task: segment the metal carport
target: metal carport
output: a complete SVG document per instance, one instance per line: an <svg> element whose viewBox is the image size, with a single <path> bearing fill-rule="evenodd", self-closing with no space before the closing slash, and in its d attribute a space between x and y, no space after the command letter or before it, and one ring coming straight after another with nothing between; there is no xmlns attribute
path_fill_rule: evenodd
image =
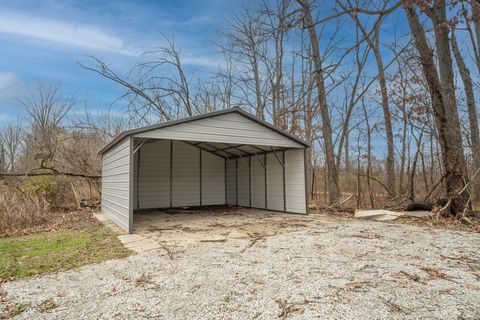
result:
<svg viewBox="0 0 480 320"><path fill-rule="evenodd" d="M134 211L139 209L164 208L226 204L286 212L308 214L306 191L307 180L306 169L306 150L309 144L236 107L228 109L126 131L121 133L101 150L102 160L102 213L130 234L133 232L133 223Z"/></svg>

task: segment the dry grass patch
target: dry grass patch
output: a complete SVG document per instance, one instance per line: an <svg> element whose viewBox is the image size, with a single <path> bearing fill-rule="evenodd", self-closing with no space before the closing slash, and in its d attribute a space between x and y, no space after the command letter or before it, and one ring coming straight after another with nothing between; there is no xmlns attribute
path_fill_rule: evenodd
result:
<svg viewBox="0 0 480 320"><path fill-rule="evenodd" d="M470 224L466 224L460 220L452 218L441 218L437 219L433 217L424 217L420 218L418 217L402 216L395 220L389 221L387 222L391 223L395 223L411 225L430 228L433 229L441 229L455 231L459 231L480 233L480 218L476 217L469 217Z"/></svg>
<svg viewBox="0 0 480 320"><path fill-rule="evenodd" d="M56 231L45 232L29 235L0 239L0 282L9 280L13 280L42 274L71 269L92 263L97 263L105 260L124 257L129 255L130 251L124 247L113 232L108 228L98 223L85 223L78 228Z"/></svg>

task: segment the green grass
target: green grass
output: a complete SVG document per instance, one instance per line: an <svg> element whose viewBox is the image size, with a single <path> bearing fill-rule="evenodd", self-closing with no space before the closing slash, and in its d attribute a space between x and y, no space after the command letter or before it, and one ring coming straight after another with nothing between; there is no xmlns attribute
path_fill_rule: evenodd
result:
<svg viewBox="0 0 480 320"><path fill-rule="evenodd" d="M78 229L47 232L30 235L0 239L0 281L18 279L36 275L71 269L91 263L95 263L110 259L128 256L131 252L124 247L112 231L106 227L99 225L89 225Z"/></svg>

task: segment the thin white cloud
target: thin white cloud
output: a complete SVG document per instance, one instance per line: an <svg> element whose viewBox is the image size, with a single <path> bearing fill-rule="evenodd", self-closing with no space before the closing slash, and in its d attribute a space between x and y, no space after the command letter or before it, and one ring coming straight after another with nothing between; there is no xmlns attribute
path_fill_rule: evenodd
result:
<svg viewBox="0 0 480 320"><path fill-rule="evenodd" d="M5 33L30 37L60 43L66 45L77 46L86 49L98 50L119 53L129 55L136 55L139 53L125 45L125 41L121 38L107 33L97 28L89 26L81 25L65 21L41 18L13 12L4 12L0 13L0 33Z"/></svg>
<svg viewBox="0 0 480 320"><path fill-rule="evenodd" d="M215 16L209 15L197 15L199 16L195 16L183 22L181 22L182 25L189 26L197 26L201 25L210 24L216 21L216 20Z"/></svg>
<svg viewBox="0 0 480 320"><path fill-rule="evenodd" d="M119 110L115 110L100 108L93 108L89 107L88 109L81 109L71 110L70 113L72 115L79 115L81 116L86 114L87 112L89 116L99 117L108 115L114 117L118 117L125 116L125 111Z"/></svg>
<svg viewBox="0 0 480 320"><path fill-rule="evenodd" d="M64 45L77 47L85 50L98 51L110 52L130 56L139 56L150 46L145 44L135 44L127 43L124 38L109 33L95 26L76 23L72 21L44 18L26 14L16 11L0 10L0 33L27 37L43 41L58 43ZM209 68L216 68L224 66L224 61L215 56L203 54L196 54L191 51L182 55L182 64L189 65L201 66ZM207 16L200 16L187 21L186 24L194 24L205 23L213 18ZM158 35L154 34L152 43L157 40ZM150 38L143 38L144 42ZM186 51L182 49L182 53Z"/></svg>
<svg viewBox="0 0 480 320"><path fill-rule="evenodd" d="M0 72L0 92L10 88L17 80L16 76L12 73L6 72Z"/></svg>
<svg viewBox="0 0 480 320"><path fill-rule="evenodd" d="M187 55L182 55L181 58L182 63L186 65L193 65L206 67L211 68L221 68L225 67L225 61L218 58L213 55L209 56L205 55L194 55L191 54Z"/></svg>

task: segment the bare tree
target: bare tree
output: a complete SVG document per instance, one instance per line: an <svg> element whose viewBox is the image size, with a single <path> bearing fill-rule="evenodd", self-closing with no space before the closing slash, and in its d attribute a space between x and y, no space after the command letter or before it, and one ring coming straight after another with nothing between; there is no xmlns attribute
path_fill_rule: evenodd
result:
<svg viewBox="0 0 480 320"><path fill-rule="evenodd" d="M470 128L470 140L473 163L473 174L480 168L480 140L478 122L473 84L470 72L464 61L459 49L454 30L452 30L451 39L452 48L459 72L462 80L466 98L467 106L467 110ZM480 200L480 178L477 177L473 185L473 190L474 200Z"/></svg>
<svg viewBox="0 0 480 320"><path fill-rule="evenodd" d="M101 143L108 143L116 136L122 132L130 128L122 113L116 114L110 109L104 112L97 114L90 112L86 106L84 111L81 115L76 117L71 120L73 125L73 129L88 134L93 134L103 142Z"/></svg>
<svg viewBox="0 0 480 320"><path fill-rule="evenodd" d="M61 133L63 129L61 125L67 114L77 103L77 99L75 95L65 96L60 93L60 86L57 84L45 84L37 81L37 85L23 98L19 101L21 105L30 117L31 125L31 131L26 142L26 150L33 153L33 160L40 160L40 167L45 166L47 162L53 160L60 140L62 137Z"/></svg>
<svg viewBox="0 0 480 320"><path fill-rule="evenodd" d="M25 97L20 99L20 103L29 115L33 126L37 129L44 130L59 127L61 122L69 111L77 102L77 98L73 95L66 97L60 94L60 87L58 84L50 83L50 84L37 81L36 86Z"/></svg>
<svg viewBox="0 0 480 320"><path fill-rule="evenodd" d="M270 34L265 30L262 20L262 14L258 13L253 13L244 8L242 14L236 15L230 20L229 29L224 34L227 44L218 44L222 51L241 67L236 69L240 71L237 77L241 85L239 88L243 93L243 97L247 104L255 110L257 116L261 119L265 119L265 115L267 99L267 92L270 88L262 70L265 69L265 64L267 57L267 40ZM250 96L252 92L255 102L250 102Z"/></svg>
<svg viewBox="0 0 480 320"><path fill-rule="evenodd" d="M284 47L285 38L290 28L295 23L291 20L293 16L288 14L289 0L278 0L274 3L272 9L265 1L262 7L263 14L265 15L274 45L274 56L271 65L267 70L273 74L269 77L271 84L271 91L272 117L274 125L279 126L279 115L281 115L287 101L285 95L283 74L285 52ZM295 66L293 62L291 66Z"/></svg>
<svg viewBox="0 0 480 320"><path fill-rule="evenodd" d="M307 0L297 0L302 9L305 26L308 29L310 37L310 42L314 67L314 76L316 84L318 103L320 107L320 112L322 120L323 141L325 146L328 182L329 204L339 203L340 193L338 182L338 170L336 166L332 136L332 129L325 87L322 61L317 34L313 20L310 5Z"/></svg>
<svg viewBox="0 0 480 320"><path fill-rule="evenodd" d="M8 169L9 171L14 172L16 168L16 163L18 158L23 150L24 144L24 135L23 129L20 122L18 120L15 122L7 123L2 129L0 133L0 164L0 170L4 169Z"/></svg>
<svg viewBox="0 0 480 320"><path fill-rule="evenodd" d="M480 42L480 3L475 0L470 0L471 12L471 16L469 16L469 12L465 7L464 2L461 2L462 10L461 14L465 20L465 25L470 41L472 48L474 58L479 74L480 72L480 54L479 50ZM475 33L472 29L471 23L472 24L475 31Z"/></svg>
<svg viewBox="0 0 480 320"><path fill-rule="evenodd" d="M91 56L94 62L93 66L78 63L83 68L92 71L114 82L119 84L128 91L116 100L128 99L128 108L135 121L146 123L170 120L184 115L191 116L200 112L194 105L190 79L184 69L180 53L173 39L163 36L167 46L157 48L144 53L144 61L138 63L129 71L128 76L121 76L110 68L108 64L95 57Z"/></svg>
<svg viewBox="0 0 480 320"><path fill-rule="evenodd" d="M359 16L351 9L354 7L358 7L358 1L353 6L350 0L347 0L349 7L344 6L341 1L336 1L348 14L355 22L372 51L375 58L381 95L381 104L383 110L387 144L387 156L386 160L387 174L387 185L389 189L389 196L392 197L395 195L395 166L393 130L391 116L385 71L380 45L380 28L384 17L383 13L379 15L372 28L373 35L365 29L366 28L360 20ZM386 10L389 1L383 1L380 11Z"/></svg>
<svg viewBox="0 0 480 320"><path fill-rule="evenodd" d="M448 198L451 198L450 213L455 214L462 213L469 202L468 196L465 192L458 194L463 188L466 180L466 165L463 152L460 122L455 97L451 53L446 14L446 5L444 0L434 0L433 6L421 6L426 10L435 30L435 45L439 68L439 73L435 64L433 51L428 43L426 34L417 13L416 5L413 1L406 2L404 6L416 48L419 54L424 75L427 81L430 91L432 103L432 110L434 114L442 153L442 157L445 174L445 180Z"/></svg>

